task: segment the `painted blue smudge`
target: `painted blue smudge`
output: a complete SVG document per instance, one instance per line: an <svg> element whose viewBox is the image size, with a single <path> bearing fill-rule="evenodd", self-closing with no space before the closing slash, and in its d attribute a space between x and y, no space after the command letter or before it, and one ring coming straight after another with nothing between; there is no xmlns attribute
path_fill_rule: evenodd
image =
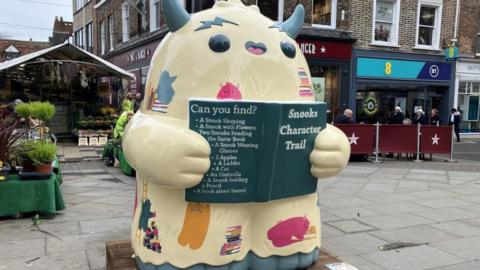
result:
<svg viewBox="0 0 480 270"><path fill-rule="evenodd" d="M175 80L176 80L177 76L170 76L169 72L167 71L162 71L159 82L157 92L157 97L160 102L164 104L169 104L172 100L175 93L173 88L172 85Z"/></svg>

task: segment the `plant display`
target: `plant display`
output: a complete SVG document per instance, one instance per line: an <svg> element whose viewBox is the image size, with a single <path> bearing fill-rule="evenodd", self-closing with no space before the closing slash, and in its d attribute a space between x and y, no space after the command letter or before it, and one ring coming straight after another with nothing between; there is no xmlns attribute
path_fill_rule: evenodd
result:
<svg viewBox="0 0 480 270"><path fill-rule="evenodd" d="M51 119L55 114L55 106L48 102L40 102L36 101L34 102L22 103L17 105L15 109L18 116L23 118L28 119L32 118L41 120L40 125L40 132L42 140L46 141L45 127L45 122Z"/></svg>
<svg viewBox="0 0 480 270"><path fill-rule="evenodd" d="M16 113L19 117L27 119L28 118L31 116L31 107L29 103L20 103L15 107L15 111Z"/></svg>
<svg viewBox="0 0 480 270"><path fill-rule="evenodd" d="M37 119L39 119L45 122L51 119L55 114L55 106L49 102L31 102L29 103L30 107L31 116Z"/></svg>
<svg viewBox="0 0 480 270"><path fill-rule="evenodd" d="M12 154L13 156L17 151L18 144L18 140L22 138L25 135L26 131L22 126L20 122L12 115L8 115L4 114L5 115L1 115L0 122L0 160L4 165Z"/></svg>
<svg viewBox="0 0 480 270"><path fill-rule="evenodd" d="M27 153L28 158L32 161L34 165L38 165L49 164L55 159L56 153L56 147L54 144L45 142L37 141L35 142L31 142L29 145L31 148Z"/></svg>

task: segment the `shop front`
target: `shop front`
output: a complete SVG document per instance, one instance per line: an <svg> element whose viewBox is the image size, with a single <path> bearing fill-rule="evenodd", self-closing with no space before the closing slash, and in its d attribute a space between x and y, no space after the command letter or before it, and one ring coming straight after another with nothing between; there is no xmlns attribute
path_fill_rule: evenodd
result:
<svg viewBox="0 0 480 270"><path fill-rule="evenodd" d="M456 100L455 105L461 113L462 121L460 125L461 132L466 133L480 133L480 61L476 60L462 60L457 61L456 86Z"/></svg>
<svg viewBox="0 0 480 270"><path fill-rule="evenodd" d="M414 54L359 50L354 50L354 70L355 78L352 83L350 106L354 109L357 122L372 123L388 123L391 114L397 106L401 108L406 118L412 118L418 110L422 110L429 115L432 109L439 110L442 124L446 124L454 98L454 63L445 61L442 56L436 55Z"/></svg>
<svg viewBox="0 0 480 270"><path fill-rule="evenodd" d="M156 49L164 36L167 32L159 32L150 38L137 42L119 50L106 55L103 58L117 66L134 74L135 78L134 80L128 81L124 80L121 84L111 84L115 88L120 88L113 92L119 93L119 90L125 90L130 91L133 93L141 93L143 98L146 81L151 60ZM125 93L120 93L116 98L119 104Z"/></svg>
<svg viewBox="0 0 480 270"><path fill-rule="evenodd" d="M328 107L327 121L332 122L336 115L342 113L344 109L348 108L350 80L350 67L352 52L352 41L319 40L303 38L301 37L296 41L306 58L309 66L312 78L312 84L315 94L316 100L326 102Z"/></svg>

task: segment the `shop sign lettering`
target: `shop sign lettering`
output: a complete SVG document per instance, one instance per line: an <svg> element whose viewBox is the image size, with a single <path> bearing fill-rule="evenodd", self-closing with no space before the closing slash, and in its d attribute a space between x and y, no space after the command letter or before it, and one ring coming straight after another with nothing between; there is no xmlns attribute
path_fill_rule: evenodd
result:
<svg viewBox="0 0 480 270"><path fill-rule="evenodd" d="M300 47L303 54L314 55L316 54L316 47L314 43L300 43Z"/></svg>
<svg viewBox="0 0 480 270"><path fill-rule="evenodd" d="M136 62L136 61L144 59L150 56L151 53L149 49L140 49L142 50L135 51L131 53L127 56L127 62Z"/></svg>

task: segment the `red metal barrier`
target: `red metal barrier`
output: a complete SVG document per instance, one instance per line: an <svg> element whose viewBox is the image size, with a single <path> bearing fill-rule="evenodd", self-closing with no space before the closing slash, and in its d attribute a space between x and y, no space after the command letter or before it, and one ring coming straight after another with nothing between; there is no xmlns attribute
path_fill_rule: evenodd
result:
<svg viewBox="0 0 480 270"><path fill-rule="evenodd" d="M381 125L379 129L379 148L379 153L417 153L417 125Z"/></svg>
<svg viewBox="0 0 480 270"><path fill-rule="evenodd" d="M421 130L420 153L451 153L452 149L451 150L452 144L452 128L448 126L421 126Z"/></svg>
<svg viewBox="0 0 480 270"><path fill-rule="evenodd" d="M376 131L375 129L375 125L354 124L334 125L345 133L349 140L351 148L351 154L374 154L375 148L375 135Z"/></svg>

